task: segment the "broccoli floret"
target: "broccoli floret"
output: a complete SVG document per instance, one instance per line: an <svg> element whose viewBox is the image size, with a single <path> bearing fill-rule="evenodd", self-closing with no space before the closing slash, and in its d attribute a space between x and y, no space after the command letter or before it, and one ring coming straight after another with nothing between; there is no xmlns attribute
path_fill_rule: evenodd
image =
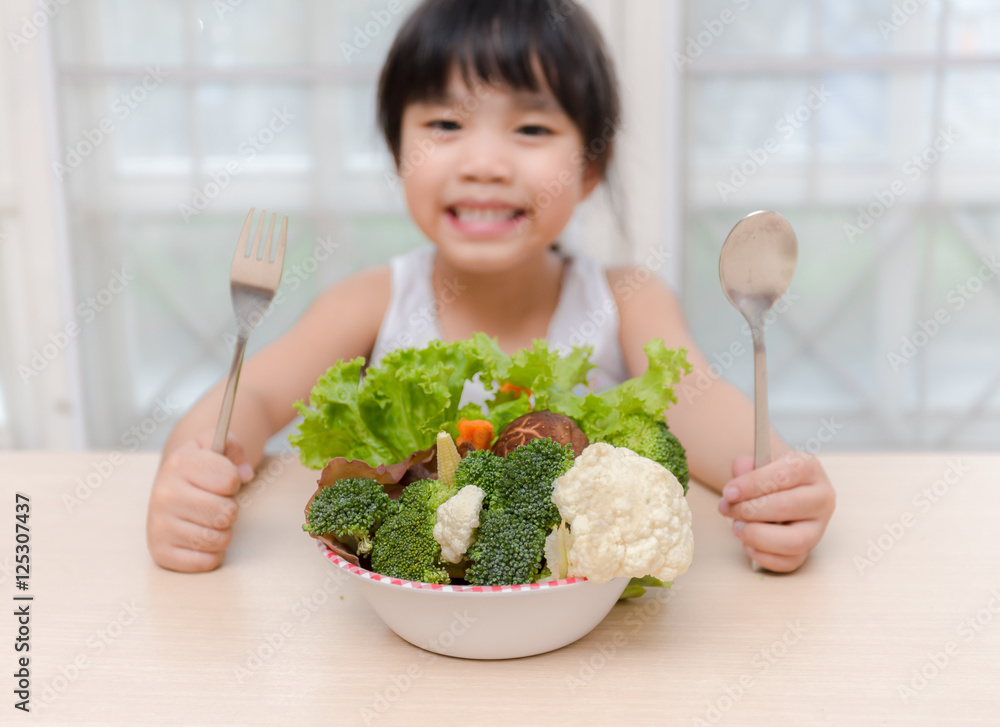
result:
<svg viewBox="0 0 1000 727"><path fill-rule="evenodd" d="M395 508L395 504L384 491L382 485L370 478L346 478L319 490L310 504L303 530L317 536L332 534L341 542L354 549L360 556L371 551L373 535Z"/></svg>
<svg viewBox="0 0 1000 727"><path fill-rule="evenodd" d="M657 462L667 468L680 482L685 493L688 489L689 475L685 449L664 421L639 414L626 416L603 440L617 447L625 447L642 456Z"/></svg>
<svg viewBox="0 0 1000 727"><path fill-rule="evenodd" d="M472 450L459 463L455 472L455 485L457 490L469 485L476 485L484 491L487 503L491 500L499 489L506 486L506 459L495 455L489 450Z"/></svg>
<svg viewBox="0 0 1000 727"><path fill-rule="evenodd" d="M470 549L468 555L472 562L466 571L466 580L475 585L505 585L533 583L539 576L547 533L532 522L524 519L520 514L496 508L481 512L481 522L478 537Z"/></svg>
<svg viewBox="0 0 1000 727"><path fill-rule="evenodd" d="M437 508L455 494L455 490L436 480L429 479L410 484L402 491L397 508L376 532L373 543L371 562L374 571L390 577L432 583L450 583L449 575L440 557L441 549L433 534L436 518Z"/></svg>
<svg viewBox="0 0 1000 727"><path fill-rule="evenodd" d="M547 438L536 438L518 447L504 457L506 480L489 501L488 508L499 508L518 514L521 518L531 522L544 531L545 535L560 522L559 512L552 500L553 482L573 465L574 457L572 447Z"/></svg>
<svg viewBox="0 0 1000 727"><path fill-rule="evenodd" d="M546 537L554 526L560 522L559 512L552 500L553 482L573 465L573 448L546 438L538 438L518 447L505 457L481 458L488 466L485 470L490 479L477 537L467 555L472 562L466 572L466 580L476 585L505 585L531 583L539 579Z"/></svg>

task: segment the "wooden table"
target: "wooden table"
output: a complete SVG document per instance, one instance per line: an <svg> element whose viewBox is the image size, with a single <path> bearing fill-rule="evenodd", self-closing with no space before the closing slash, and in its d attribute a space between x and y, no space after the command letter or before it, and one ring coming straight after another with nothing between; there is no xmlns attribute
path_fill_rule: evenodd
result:
<svg viewBox="0 0 1000 727"><path fill-rule="evenodd" d="M790 577L753 573L716 508L717 496L695 485L690 493L696 543L694 564L671 591L620 604L590 636L562 650L526 659L482 663L434 656L405 643L386 628L351 584L319 555L313 541L299 530L304 506L317 477L289 457L268 460L242 494L246 501L224 567L207 575L181 575L156 568L144 547L144 516L157 455L93 453L8 453L0 455L0 587L6 617L0 617L0 708L3 724L184 725L413 725L446 723L443 712L482 724L575 725L915 725L1000 724L1000 456L901 455L883 456L837 455L822 458L839 491L838 511L825 539L806 566ZM30 716L14 709L17 621L13 609L30 602ZM31 575L27 592L14 589L15 492L30 496ZM35 600L15 603L13 596L28 594Z"/></svg>

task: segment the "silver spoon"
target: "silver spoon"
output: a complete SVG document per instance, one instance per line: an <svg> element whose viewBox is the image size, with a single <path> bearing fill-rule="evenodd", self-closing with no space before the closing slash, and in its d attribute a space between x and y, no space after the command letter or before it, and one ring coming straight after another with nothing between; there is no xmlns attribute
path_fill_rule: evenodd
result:
<svg viewBox="0 0 1000 727"><path fill-rule="evenodd" d="M747 216L737 223L727 237L722 248L719 264L720 283L730 303L742 313L749 325L754 346L755 446L755 469L769 464L771 460L768 407L765 339L765 317L775 303L787 291L797 266L797 239L792 227L785 218L775 212L759 211Z"/></svg>

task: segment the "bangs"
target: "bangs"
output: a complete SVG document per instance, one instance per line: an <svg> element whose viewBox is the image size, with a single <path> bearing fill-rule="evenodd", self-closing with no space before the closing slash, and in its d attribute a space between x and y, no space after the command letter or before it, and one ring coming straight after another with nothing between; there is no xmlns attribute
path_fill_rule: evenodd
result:
<svg viewBox="0 0 1000 727"><path fill-rule="evenodd" d="M442 27L433 29L423 38L450 37L456 40L451 43L423 42L412 57L410 70L415 82L410 85L411 93L408 103L424 101L444 96L452 69L457 66L466 85L471 88L480 83L536 92L547 87L557 96L558 69L551 47L542 39L543 29L537 24L526 23L524 13L511 13L509 18L500 17L500 3L466 1L454 3L456 12L440 16ZM536 75L540 69L545 76L541 79ZM550 50L543 55L539 48Z"/></svg>
<svg viewBox="0 0 1000 727"><path fill-rule="evenodd" d="M469 89L482 84L532 92L549 90L580 131L585 142L615 134L619 123L619 101L613 66L605 51L601 35L585 10L576 4L550 0L427 0L407 19L390 50L379 83L379 124L399 164L399 129L404 109L408 104L445 98L450 74L457 67ZM610 152L595 160L603 175L609 156Z"/></svg>

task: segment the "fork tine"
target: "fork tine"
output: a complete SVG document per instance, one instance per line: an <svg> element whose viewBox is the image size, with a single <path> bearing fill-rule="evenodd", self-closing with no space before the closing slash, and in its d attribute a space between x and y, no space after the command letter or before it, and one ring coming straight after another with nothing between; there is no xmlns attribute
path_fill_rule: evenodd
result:
<svg viewBox="0 0 1000 727"><path fill-rule="evenodd" d="M259 258L261 236L264 224L266 220L266 210L262 210L262 214L259 221L254 239L253 247L250 256L254 260Z"/></svg>
<svg viewBox="0 0 1000 727"><path fill-rule="evenodd" d="M255 208L251 208L247 216L239 237L237 249L241 255L246 256L247 252L247 244Z"/></svg>
<svg viewBox="0 0 1000 727"><path fill-rule="evenodd" d="M273 234L276 216L276 213L272 213L269 224L266 244L264 252L263 261L267 263L270 263L273 250Z"/></svg>
<svg viewBox="0 0 1000 727"><path fill-rule="evenodd" d="M287 229L287 216L283 216L278 242L278 245L274 260L275 266L276 264L280 270L283 264L283 259L285 252Z"/></svg>

